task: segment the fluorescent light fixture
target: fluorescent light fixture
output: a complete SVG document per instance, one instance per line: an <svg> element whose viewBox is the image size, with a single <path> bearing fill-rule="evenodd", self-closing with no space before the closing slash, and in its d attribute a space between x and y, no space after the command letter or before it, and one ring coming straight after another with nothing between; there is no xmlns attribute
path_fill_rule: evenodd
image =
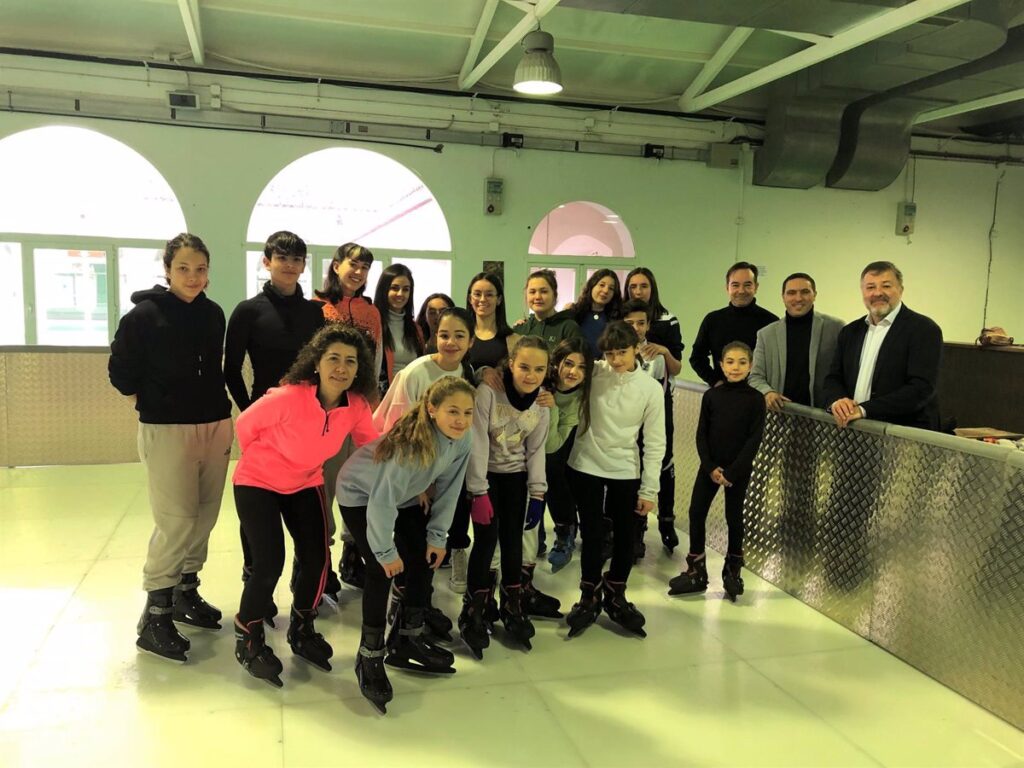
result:
<svg viewBox="0 0 1024 768"><path fill-rule="evenodd" d="M548 33L539 30L528 33L521 42L525 52L516 69L513 85L514 90L520 93L531 95L552 95L562 91L560 68L553 56L554 38Z"/></svg>

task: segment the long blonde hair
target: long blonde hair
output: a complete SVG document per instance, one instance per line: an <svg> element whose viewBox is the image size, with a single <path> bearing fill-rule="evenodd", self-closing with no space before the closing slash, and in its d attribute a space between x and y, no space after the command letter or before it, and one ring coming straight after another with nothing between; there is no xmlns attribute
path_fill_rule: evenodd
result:
<svg viewBox="0 0 1024 768"><path fill-rule="evenodd" d="M374 456L374 463L380 463L393 459L401 463L418 463L426 468L434 461L436 445L428 405L437 408L448 398L459 393L468 394L471 398L475 398L475 389L465 379L452 376L445 376L432 384L416 404L404 415L400 418L378 444Z"/></svg>

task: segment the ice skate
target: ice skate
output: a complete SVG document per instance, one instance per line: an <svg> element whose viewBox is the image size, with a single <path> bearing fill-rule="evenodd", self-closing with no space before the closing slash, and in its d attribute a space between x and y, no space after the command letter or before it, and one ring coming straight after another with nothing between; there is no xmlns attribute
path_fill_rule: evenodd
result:
<svg viewBox="0 0 1024 768"><path fill-rule="evenodd" d="M489 573L489 587L487 601L484 613L484 619L487 624L487 628L489 633L493 634L495 626L500 618L500 613L495 596L498 579L497 571L491 570Z"/></svg>
<svg viewBox="0 0 1024 768"><path fill-rule="evenodd" d="M187 659L186 653L190 648L190 641L178 632L173 622L173 594L171 588L148 592L147 601L137 627L138 638L136 644L139 649L168 660L183 664Z"/></svg>
<svg viewBox="0 0 1024 768"><path fill-rule="evenodd" d="M332 668L328 660L333 656L333 649L320 633L316 632L314 625L316 610L298 611L293 606L290 618L290 624L287 635L288 643L296 655L328 673Z"/></svg>
<svg viewBox="0 0 1024 768"><path fill-rule="evenodd" d="M675 527L675 516L665 516L658 519L658 528L662 543L665 549L669 555L673 554L674 549L679 545L679 539Z"/></svg>
<svg viewBox="0 0 1024 768"><path fill-rule="evenodd" d="M736 602L737 596L742 595L744 591L744 583L741 575L741 571L744 561L742 554L727 554L722 572L723 586L727 597L731 602Z"/></svg>
<svg viewBox="0 0 1024 768"><path fill-rule="evenodd" d="M199 628L217 630L221 628L222 612L202 598L198 591L198 587L200 583L196 573L183 573L179 584L173 588L173 620L182 623Z"/></svg>
<svg viewBox="0 0 1024 768"><path fill-rule="evenodd" d="M535 635L535 629L528 616L524 614L522 600L523 596L520 584L501 586L501 603L499 614L506 633L513 639L527 650L532 650L531 638Z"/></svg>
<svg viewBox="0 0 1024 768"><path fill-rule="evenodd" d="M392 628L387 642L388 654L384 661L387 665L418 672L437 674L454 674L454 654L431 643L425 638L423 609L404 606L402 610L399 624Z"/></svg>
<svg viewBox="0 0 1024 768"><path fill-rule="evenodd" d="M236 642L235 656L240 665L254 677L278 688L284 687L279 675L283 670L283 666L270 647L266 645L263 622L260 618L245 625L241 624L239 619L236 615L234 625Z"/></svg>
<svg viewBox="0 0 1024 768"><path fill-rule="evenodd" d="M384 667L384 658L387 652L384 647L384 628L374 628L363 625L362 630L361 641L356 657L354 669L361 694L382 714L386 714L386 705L393 699L393 690Z"/></svg>
<svg viewBox="0 0 1024 768"><path fill-rule="evenodd" d="M473 656L480 661L483 657L483 650L489 646L489 633L484 615L488 599L489 591L485 589L466 593L463 597L463 607L458 620L458 625L462 641Z"/></svg>
<svg viewBox="0 0 1024 768"><path fill-rule="evenodd" d="M365 565L354 542L343 541L342 551L339 563L339 575L341 582L358 589L363 589L365 584Z"/></svg>
<svg viewBox="0 0 1024 768"><path fill-rule="evenodd" d="M563 615L560 610L560 602L557 598L546 594L537 589L533 582L534 577L535 563L522 566L522 601L524 612L529 616L553 619L562 619Z"/></svg>
<svg viewBox="0 0 1024 768"><path fill-rule="evenodd" d="M698 593L706 591L708 584L708 576L706 566L706 558L705 553L699 554L688 554L686 558L686 569L677 576L671 579L669 583L669 595L676 595Z"/></svg>
<svg viewBox="0 0 1024 768"><path fill-rule="evenodd" d="M627 601L625 596L626 586L625 582L610 580L609 573L605 573L603 583L603 608L610 619L628 631L642 637L646 637L646 633L643 627L645 623L645 617L632 603Z"/></svg>
<svg viewBox="0 0 1024 768"><path fill-rule="evenodd" d="M581 593L579 601L573 605L567 617L567 623L569 627L568 637L572 638L579 635L595 622L601 611L601 586L582 580L580 584Z"/></svg>
<svg viewBox="0 0 1024 768"><path fill-rule="evenodd" d="M566 566L572 559L575 548L575 526L569 526L564 531L556 529L556 540L547 557L547 558L554 574Z"/></svg>

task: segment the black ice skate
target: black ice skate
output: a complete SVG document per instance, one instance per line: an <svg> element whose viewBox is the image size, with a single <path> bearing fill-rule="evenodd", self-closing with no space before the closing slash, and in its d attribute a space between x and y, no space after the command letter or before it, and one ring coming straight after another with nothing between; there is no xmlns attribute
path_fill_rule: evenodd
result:
<svg viewBox="0 0 1024 768"><path fill-rule="evenodd" d="M570 629L568 635L571 638L579 635L595 622L601 611L601 586L582 580L580 584L581 593L579 601L573 605L567 617L567 622Z"/></svg>
<svg viewBox="0 0 1024 768"><path fill-rule="evenodd" d="M271 598L263 616L264 622L272 628L276 628L275 619L278 613L278 608L272 597ZM247 582L252 575L252 570L251 566L243 566L241 577L243 584Z"/></svg>
<svg viewBox="0 0 1024 768"><path fill-rule="evenodd" d="M640 562L646 556L646 545L644 539L647 529L647 518L643 517L634 524L633 533L633 560L634 564Z"/></svg>
<svg viewBox="0 0 1024 768"><path fill-rule="evenodd" d="M658 518L658 527L663 545L669 555L673 554L674 549L679 545L679 539L675 527L675 516L664 516Z"/></svg>
<svg viewBox="0 0 1024 768"><path fill-rule="evenodd" d="M399 623L393 626L387 641L388 654L384 661L387 665L418 672L437 674L454 674L454 654L433 644L424 635L424 613L422 608L403 606Z"/></svg>
<svg viewBox="0 0 1024 768"><path fill-rule="evenodd" d="M173 620L182 623L199 628L217 630L221 628L222 612L202 598L198 591L198 587L200 583L196 573L182 573L181 581L173 590Z"/></svg>
<svg viewBox="0 0 1024 768"><path fill-rule="evenodd" d="M643 627L645 623L645 617L632 603L627 601L625 596L626 582L614 581L610 580L609 574L605 572L603 583L603 608L610 619L628 631L642 637L646 637L646 633Z"/></svg>
<svg viewBox="0 0 1024 768"><path fill-rule="evenodd" d="M342 551L339 563L339 575L342 582L358 589L363 589L365 584L365 573L366 567L354 542L343 541Z"/></svg>
<svg viewBox="0 0 1024 768"><path fill-rule="evenodd" d="M173 593L171 588L149 592L144 610L137 626L138 637L136 644L139 649L168 660L183 664L187 659L186 653L190 648L190 641L178 632L173 622Z"/></svg>
<svg viewBox="0 0 1024 768"><path fill-rule="evenodd" d="M742 595L744 591L744 583L741 575L741 571L744 561L742 554L727 554L723 568L722 574L724 590L727 597L731 602L736 602L737 596Z"/></svg>
<svg viewBox="0 0 1024 768"><path fill-rule="evenodd" d="M688 554L686 558L687 568L677 576L671 579L669 583L669 595L675 595L699 593L706 591L708 584L708 578L705 553L697 554Z"/></svg>
<svg viewBox="0 0 1024 768"><path fill-rule="evenodd" d="M382 714L386 714L386 705L393 699L393 691L384 666L384 658L387 652L384 647L384 628L374 628L363 625L361 640L355 662L355 672L361 694Z"/></svg>
<svg viewBox="0 0 1024 768"><path fill-rule="evenodd" d="M560 610L560 602L557 598L546 594L537 589L533 582L534 576L535 564L522 565L522 601L524 612L529 616L552 619L562 619L563 615Z"/></svg>
<svg viewBox="0 0 1024 768"><path fill-rule="evenodd" d="M263 623L259 618L245 625L241 624L239 619L236 615L234 625L236 642L235 656L240 665L254 677L278 688L284 687L279 675L283 670L283 666L270 647L266 645Z"/></svg>
<svg viewBox="0 0 1024 768"><path fill-rule="evenodd" d="M535 629L531 621L523 612L521 584L501 586L501 602L499 614L506 633L516 642L528 650L532 650L531 639L535 634Z"/></svg>
<svg viewBox="0 0 1024 768"><path fill-rule="evenodd" d="M294 653L300 658L323 670L329 672L332 668L328 660L333 656L333 649L320 633L316 632L314 625L316 610L298 611L293 607L291 613L287 639Z"/></svg>
<svg viewBox="0 0 1024 768"><path fill-rule="evenodd" d="M484 619L487 624L487 628L489 633L493 634L495 626L500 618L500 613L495 595L497 588L498 576L496 570L489 570L489 587L487 597L487 601L484 613Z"/></svg>
<svg viewBox="0 0 1024 768"><path fill-rule="evenodd" d="M463 607L458 620L458 625L463 642L474 657L479 660L483 658L483 650L489 646L489 633L484 614L485 614L489 591L485 589L466 593L463 597Z"/></svg>

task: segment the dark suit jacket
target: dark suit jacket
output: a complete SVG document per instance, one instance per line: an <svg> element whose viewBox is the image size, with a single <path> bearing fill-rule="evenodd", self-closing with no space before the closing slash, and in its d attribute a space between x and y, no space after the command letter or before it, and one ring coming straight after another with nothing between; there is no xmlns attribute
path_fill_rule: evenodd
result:
<svg viewBox="0 0 1024 768"><path fill-rule="evenodd" d="M941 329L932 319L911 310L904 303L881 345L873 374L870 399L862 405L869 419L926 429L939 430L940 424L936 390L943 342ZM825 381L825 404L829 409L836 400L854 395L867 324L863 317L845 326L840 332L831 369Z"/></svg>

